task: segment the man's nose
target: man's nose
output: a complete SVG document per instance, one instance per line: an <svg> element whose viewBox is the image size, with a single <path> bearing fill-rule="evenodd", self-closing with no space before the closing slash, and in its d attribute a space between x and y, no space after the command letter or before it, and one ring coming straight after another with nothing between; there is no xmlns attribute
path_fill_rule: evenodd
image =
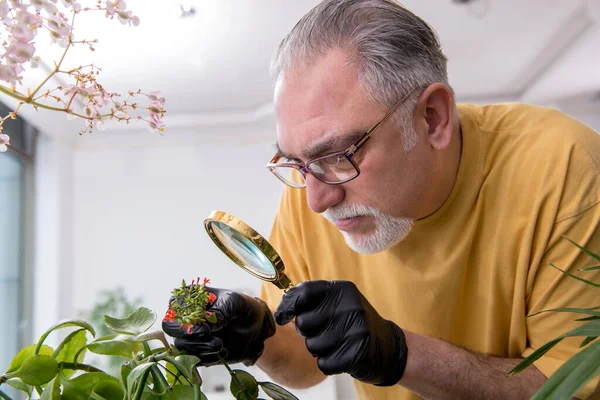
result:
<svg viewBox="0 0 600 400"><path fill-rule="evenodd" d="M317 213L321 213L333 206L340 203L344 197L344 190L343 185L331 185L322 182L310 174L306 176L306 188L308 204L312 211Z"/></svg>

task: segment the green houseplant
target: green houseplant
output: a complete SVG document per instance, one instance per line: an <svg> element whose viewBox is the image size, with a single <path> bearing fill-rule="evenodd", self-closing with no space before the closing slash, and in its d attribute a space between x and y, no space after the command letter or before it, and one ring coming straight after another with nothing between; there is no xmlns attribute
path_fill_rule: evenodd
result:
<svg viewBox="0 0 600 400"><path fill-rule="evenodd" d="M518 373L529 366L566 337L585 337L580 345L582 349L567 361L552 375L532 398L532 400L567 399L575 395L589 381L600 375L600 341L596 340L600 333L600 305L588 308L564 308L545 310L529 316L533 317L544 312L567 312L585 315L575 320L584 323L576 328L557 337L538 349L514 368L509 374ZM565 271L551 263L550 265L562 273L599 289L600 283L596 283ZM600 256L586 248L581 246L569 239L565 238L596 261L600 262ZM582 272L600 269L600 265L596 265L581 270ZM599 396L600 385L592 396Z"/></svg>
<svg viewBox="0 0 600 400"><path fill-rule="evenodd" d="M156 320L156 313L141 306L128 316L120 319L104 315L104 323L111 333L97 338L95 329L88 322L81 320L68 320L59 322L46 331L36 343L22 349L13 359L7 371L0 377L0 398L6 400L11 398L1 390L1 385L8 385L23 392L30 398L37 394L41 400L52 399L72 400L87 399L102 400L179 399L208 400L202 390L202 379L197 367L200 358L182 353L168 343L162 331L148 331ZM220 360L231 376L230 388L233 398L240 400L258 400L259 387L273 400L292 400L297 398L281 387L271 382L259 382L247 371L231 369L225 360ZM184 283L173 291L175 297L194 304L191 308L171 306L165 318L174 318L178 312L185 324L205 318L210 321L215 316L204 309L213 299L204 287L208 280L203 283L196 282L189 286ZM87 352L110 356L121 356L123 361L117 376L111 375L97 367L86 363L85 358ZM43 343L50 334L60 329L72 329L55 349Z"/></svg>

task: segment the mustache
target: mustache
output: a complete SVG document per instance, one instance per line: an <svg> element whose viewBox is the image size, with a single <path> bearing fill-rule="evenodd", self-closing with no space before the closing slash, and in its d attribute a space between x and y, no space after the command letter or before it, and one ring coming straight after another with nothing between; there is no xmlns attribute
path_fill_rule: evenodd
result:
<svg viewBox="0 0 600 400"><path fill-rule="evenodd" d="M346 219L361 216L376 216L380 214L379 211L372 207L360 204L344 204L342 205L337 205L326 210L321 215L331 222L342 219Z"/></svg>

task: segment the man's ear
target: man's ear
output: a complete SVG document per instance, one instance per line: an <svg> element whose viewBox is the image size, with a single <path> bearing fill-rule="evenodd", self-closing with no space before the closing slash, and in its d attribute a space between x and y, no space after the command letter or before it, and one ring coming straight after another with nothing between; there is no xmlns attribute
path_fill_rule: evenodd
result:
<svg viewBox="0 0 600 400"><path fill-rule="evenodd" d="M447 148L450 143L452 137L454 125L454 97L450 88L441 83L434 83L426 88L424 92L420 96L417 107L417 116L425 130L428 141L433 148L440 150Z"/></svg>

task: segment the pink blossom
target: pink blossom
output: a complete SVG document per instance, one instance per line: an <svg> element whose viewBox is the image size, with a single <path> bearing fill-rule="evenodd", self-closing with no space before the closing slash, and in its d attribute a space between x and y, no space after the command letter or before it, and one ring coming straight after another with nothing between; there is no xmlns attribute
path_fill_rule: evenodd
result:
<svg viewBox="0 0 600 400"><path fill-rule="evenodd" d="M99 110L97 109L95 105L90 102L85 108L84 106L84 114L89 118L94 118L99 114L100 114Z"/></svg>
<svg viewBox="0 0 600 400"><path fill-rule="evenodd" d="M73 28L68 17L57 9L58 0L0 0L0 21L5 27L6 34L0 44L2 51L0 55L0 80L15 85L22 82L22 75L25 66L36 68L40 58L36 54L35 38L39 30L47 29L53 41L63 47L68 48L70 44L77 45L82 43L89 44L91 50L95 40L89 40L72 43ZM128 121L133 118L128 114L130 110L138 108L134 103L128 104L129 98L123 102L116 102L119 94L106 91L96 80L98 69L92 65L90 72L83 71L84 67L75 68L67 73L72 82L57 88L62 93L57 93L55 89L49 90L44 94L35 89L31 94L35 96L34 106L42 104L46 100L54 105L55 101L60 104L70 120L83 116L86 120L86 128L81 132L89 132L94 128L103 129L105 120L111 118ZM148 117L136 116L148 123L149 129L153 132L163 132L164 105L165 100L157 91L146 95L149 100ZM98 0L100 7L105 6L106 16L111 19L116 17L124 25L138 25L140 21L127 7L125 0ZM77 0L61 0L63 8L74 15L83 9ZM9 143L8 135L0 135L0 151L6 151ZM75 112L72 107L83 102L83 110ZM101 112L107 106L111 107L110 112ZM129 92L130 97L142 93L138 92ZM80 102L72 102L74 96L79 97ZM2 132L2 121L0 121L0 132Z"/></svg>
<svg viewBox="0 0 600 400"><path fill-rule="evenodd" d="M50 32L51 37L53 41L57 43L62 47L66 47L68 44L72 29L65 15L59 12L50 15L48 19L48 25Z"/></svg>
<svg viewBox="0 0 600 400"><path fill-rule="evenodd" d="M8 150L8 146L10 143L10 138L8 135L4 134L0 134L0 152L5 152Z"/></svg>
<svg viewBox="0 0 600 400"><path fill-rule="evenodd" d="M81 9L81 5L75 0L62 0L64 7L72 7L74 11L79 12Z"/></svg>
<svg viewBox="0 0 600 400"><path fill-rule="evenodd" d="M0 0L0 20L5 24L9 24L11 21L8 15L8 14L10 10L7 1Z"/></svg>
<svg viewBox="0 0 600 400"><path fill-rule="evenodd" d="M164 130L164 126L165 126L163 122L159 120L155 121L149 121L148 124L148 130L152 133L162 133Z"/></svg>
<svg viewBox="0 0 600 400"><path fill-rule="evenodd" d="M130 27L133 23L134 26L138 26L140 22L139 18L138 17L133 15L131 11L117 11L116 13L118 18L120 22L124 25L128 24Z"/></svg>
<svg viewBox="0 0 600 400"><path fill-rule="evenodd" d="M7 50L5 57L9 58L12 62L19 63L23 63L28 61L32 58L35 51L35 47L32 43L24 42L13 42Z"/></svg>
<svg viewBox="0 0 600 400"><path fill-rule="evenodd" d="M126 7L126 4L124 0L114 0L116 1L107 0L106 3L106 13L107 17L111 17L112 18L116 12L121 11L125 11Z"/></svg>
<svg viewBox="0 0 600 400"><path fill-rule="evenodd" d="M56 0L52 1L46 0L30 0L31 2L31 6L32 4L39 13L42 9L43 9L49 13L53 13L57 11L56 5L52 4L56 2Z"/></svg>
<svg viewBox="0 0 600 400"><path fill-rule="evenodd" d="M161 105L165 103L165 98L161 96L159 91L152 91L154 92L150 92L147 96L151 101L152 102L157 102Z"/></svg>

